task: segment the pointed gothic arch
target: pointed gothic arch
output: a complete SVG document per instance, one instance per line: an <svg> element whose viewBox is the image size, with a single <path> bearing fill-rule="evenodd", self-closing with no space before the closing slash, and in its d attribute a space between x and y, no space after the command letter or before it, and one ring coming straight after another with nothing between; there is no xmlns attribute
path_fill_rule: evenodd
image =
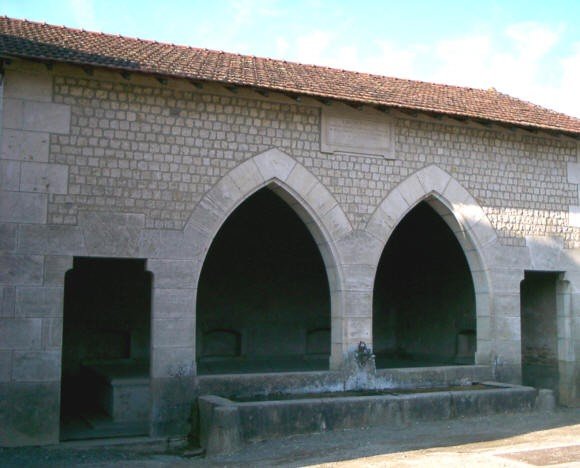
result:
<svg viewBox="0 0 580 468"><path fill-rule="evenodd" d="M269 188L293 210L304 224L314 239L324 264L331 298L335 299L333 292L341 290L342 278L340 263L335 245L336 240L350 233L353 229L338 203L326 188L305 168L288 155L276 149L272 149L253 157L235 168L222 178L204 197L198 204L185 228L184 233L186 238L195 239L195 249L198 253L198 266L194 283L197 291L203 265L209 250L220 229L236 209L253 195L262 189ZM341 336L335 329L337 325L332 321L331 326L333 336ZM331 303L332 311L336 307Z"/></svg>
<svg viewBox="0 0 580 468"><path fill-rule="evenodd" d="M373 213L364 230L379 242L380 249L376 257L375 272L378 267L381 255L391 236L401 221L421 202L425 202L439 214L454 234L465 255L472 278L475 292L477 349L475 357L476 363L488 364L491 339L490 325L491 305L486 252L497 243L497 235L482 209L477 202L461 184L450 175L435 165L430 165L410 176L393 189Z"/></svg>

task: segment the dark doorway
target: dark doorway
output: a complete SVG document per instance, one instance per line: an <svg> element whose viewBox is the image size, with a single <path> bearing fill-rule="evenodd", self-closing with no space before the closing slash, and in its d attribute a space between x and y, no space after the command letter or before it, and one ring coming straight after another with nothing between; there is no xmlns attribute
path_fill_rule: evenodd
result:
<svg viewBox="0 0 580 468"><path fill-rule="evenodd" d="M65 279L62 363L61 416L61 440L67 440L148 434L150 403L149 375L150 357L151 274L145 270L145 260L75 257L72 270L67 272Z"/></svg>
<svg viewBox="0 0 580 468"><path fill-rule="evenodd" d="M328 368L330 349L330 301L328 283L324 263L314 239L303 222L287 203L266 187L257 192L237 208L223 225L213 242L205 260L198 288L196 353L199 374L316 370Z"/></svg>
<svg viewBox="0 0 580 468"><path fill-rule="evenodd" d="M443 219L427 203L421 202L401 222L392 234L381 257L374 285L373 322L373 342L377 368L408 367L459 364L473 364L476 344L476 333L475 294L470 270L462 249L455 236Z"/></svg>
<svg viewBox="0 0 580 468"><path fill-rule="evenodd" d="M558 372L557 303L557 284L560 274L552 272L541 272L527 271L520 286L521 300L521 332L522 354L522 375L524 385L557 390L559 385Z"/></svg>

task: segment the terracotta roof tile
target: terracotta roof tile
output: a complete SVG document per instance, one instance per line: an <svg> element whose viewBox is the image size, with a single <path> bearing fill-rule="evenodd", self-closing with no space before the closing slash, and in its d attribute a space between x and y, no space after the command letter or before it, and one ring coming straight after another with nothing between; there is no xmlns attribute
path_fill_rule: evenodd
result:
<svg viewBox="0 0 580 468"><path fill-rule="evenodd" d="M328 99L335 99L364 104L431 112L580 135L580 119L565 115L495 91L453 86L394 78L330 68L182 46L75 29L4 17L0 17L0 55L104 67L124 70L261 88Z"/></svg>

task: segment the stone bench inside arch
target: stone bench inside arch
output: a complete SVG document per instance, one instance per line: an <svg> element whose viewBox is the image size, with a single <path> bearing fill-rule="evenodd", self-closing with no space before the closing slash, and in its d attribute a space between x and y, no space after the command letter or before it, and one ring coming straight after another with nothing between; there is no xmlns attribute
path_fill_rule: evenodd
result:
<svg viewBox="0 0 580 468"><path fill-rule="evenodd" d="M115 422L130 422L145 421L149 419L150 393L149 363L142 361L136 361L128 359L119 360L99 361L88 362L83 365L83 372L87 378L92 380L99 407Z"/></svg>

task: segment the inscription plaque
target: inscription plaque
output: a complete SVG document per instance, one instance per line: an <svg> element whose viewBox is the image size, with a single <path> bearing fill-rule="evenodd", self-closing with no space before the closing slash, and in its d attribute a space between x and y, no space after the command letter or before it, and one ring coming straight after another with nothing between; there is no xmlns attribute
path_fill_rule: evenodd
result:
<svg viewBox="0 0 580 468"><path fill-rule="evenodd" d="M392 121L385 116L373 115L369 112L329 109L324 108L322 112L321 139L321 151L328 153L342 152L369 155L378 155L390 158L394 157L394 134Z"/></svg>

